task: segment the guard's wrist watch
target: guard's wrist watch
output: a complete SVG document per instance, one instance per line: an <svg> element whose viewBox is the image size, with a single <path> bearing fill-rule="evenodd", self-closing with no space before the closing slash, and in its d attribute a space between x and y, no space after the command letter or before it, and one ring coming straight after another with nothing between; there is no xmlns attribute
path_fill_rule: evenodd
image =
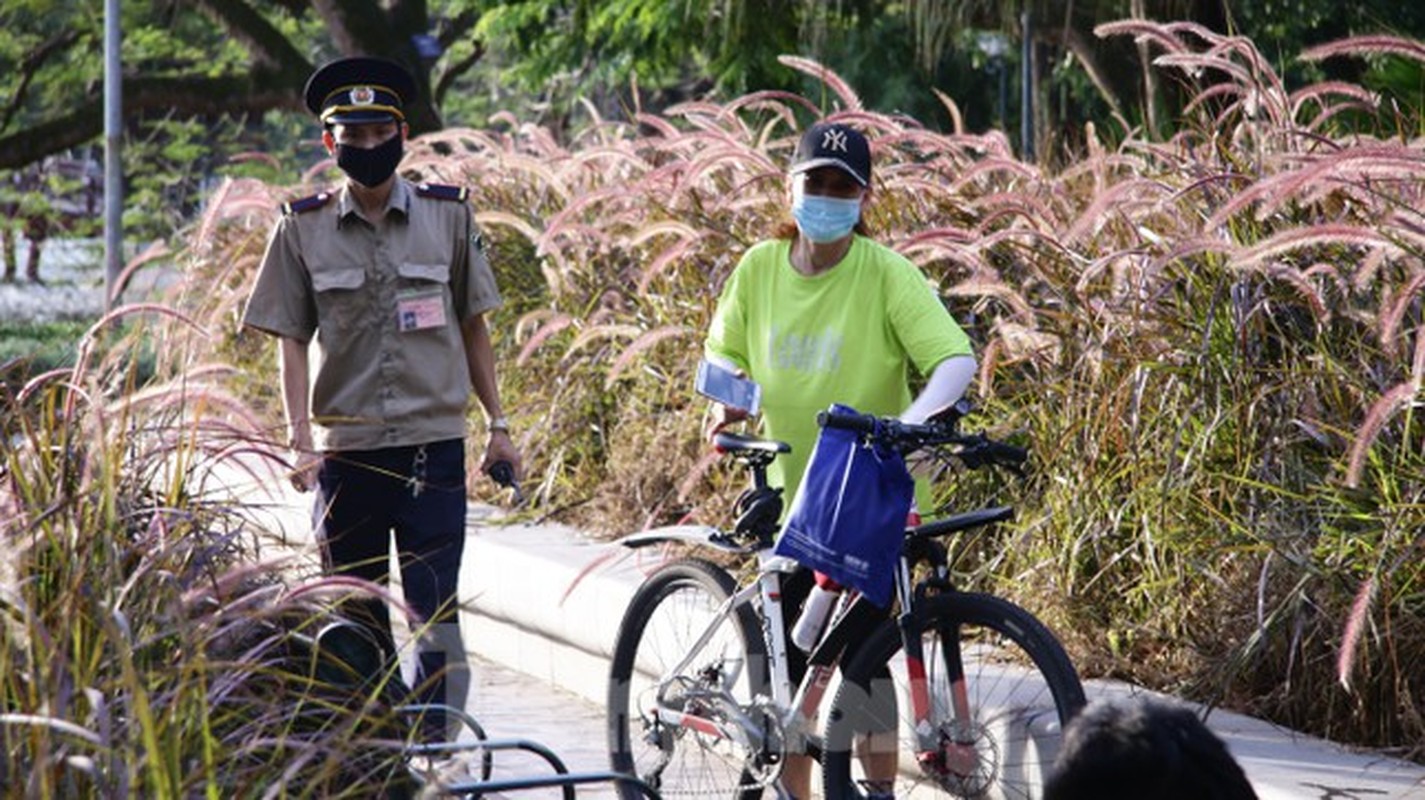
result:
<svg viewBox="0 0 1425 800"><path fill-rule="evenodd" d="M509 432L510 428L508 419L504 416L499 416L488 421L487 426L487 430L491 432L498 431Z"/></svg>

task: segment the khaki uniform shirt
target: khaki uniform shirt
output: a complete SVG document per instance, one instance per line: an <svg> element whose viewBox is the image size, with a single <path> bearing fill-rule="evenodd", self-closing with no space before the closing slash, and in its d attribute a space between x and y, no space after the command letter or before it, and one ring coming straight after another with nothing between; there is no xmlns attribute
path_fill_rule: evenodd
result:
<svg viewBox="0 0 1425 800"><path fill-rule="evenodd" d="M372 449L419 444L464 436L471 383L460 322L499 306L501 300L468 203L419 195L411 184L398 176L388 201L383 224L374 227L360 216L347 187L318 208L286 212L273 231L242 324L315 346L310 401L315 448L322 451Z"/></svg>

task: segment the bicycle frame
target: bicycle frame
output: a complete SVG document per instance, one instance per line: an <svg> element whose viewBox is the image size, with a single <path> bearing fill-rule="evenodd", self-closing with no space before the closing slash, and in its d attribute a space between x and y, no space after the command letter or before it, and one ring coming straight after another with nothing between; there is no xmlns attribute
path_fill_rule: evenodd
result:
<svg viewBox="0 0 1425 800"><path fill-rule="evenodd" d="M685 674L712 640L717 630L729 620L738 608L760 596L762 603L763 634L768 641L768 666L773 692L772 703L777 712L789 708L787 653L783 635L784 623L780 601L781 575L789 561L771 555L770 549L758 552L759 566L759 579L744 586L722 603L684 656L657 683L660 694L674 677ZM740 676L724 676L722 704L724 713L738 724L734 727L707 717L659 707L657 711L661 721L667 724L691 728L707 735L730 739L748 747L759 749L765 745L764 727L729 700L726 688ZM778 713L778 721L786 731L791 716Z"/></svg>
<svg viewBox="0 0 1425 800"><path fill-rule="evenodd" d="M737 609L759 597L771 688L770 707L788 753L807 754L814 739L807 730L829 688L846 640L887 619L881 610L853 612L856 608L871 609L853 589L845 591L818 646L809 654L806 674L793 692L789 676L786 628L780 596L782 575L796 568L794 562L773 554L770 548L757 551L758 578L739 589L718 608L687 652L658 683L660 694L674 677L685 674ZM907 634L907 625L916 604L917 586L912 577L913 558L903 553L897 564L895 591L902 612L895 620L900 630L910 683L911 709L917 732L917 760L924 763L943 751L930 723L932 711L925 658L919 637ZM766 746L766 728L731 700L726 688L740 676L725 677L720 706L731 724L686 711L658 708L660 721L760 750ZM723 552L748 552L728 546L725 534L708 526L670 526L629 537L622 542L631 548L673 540L713 548ZM1013 514L1007 506L966 512L906 529L906 541L929 539L1007 519ZM952 710L956 719L970 721L971 713L957 641L946 640L942 655L950 683ZM933 581L948 588L947 569L943 559L935 559ZM950 757L975 759L973 750L957 754L953 747Z"/></svg>
<svg viewBox="0 0 1425 800"><path fill-rule="evenodd" d="M806 674L794 693L791 688L785 621L780 600L783 574L796 568L795 562L772 554L771 548L756 551L759 576L726 599L713 614L682 658L657 680L658 694L662 693L677 676L686 674L713 640L719 628L726 624L740 607L759 599L772 697L766 698L788 753L808 753L808 727L827 690L836 665L834 659L811 657ZM692 729L704 735L730 740L756 751L767 747L767 728L734 702L726 689L740 677L736 674L724 677L719 706L727 721L660 706L655 712L664 724ZM708 546L725 553L731 550L720 530L703 526L672 526L642 533L621 540L626 546L639 547L669 540ZM851 605L844 598L823 640L829 638L842 625Z"/></svg>

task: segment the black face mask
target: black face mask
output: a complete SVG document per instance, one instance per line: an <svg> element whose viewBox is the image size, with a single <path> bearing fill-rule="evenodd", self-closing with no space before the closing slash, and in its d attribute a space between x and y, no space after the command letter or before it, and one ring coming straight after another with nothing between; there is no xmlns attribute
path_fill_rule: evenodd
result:
<svg viewBox="0 0 1425 800"><path fill-rule="evenodd" d="M395 171L403 155L403 146L402 137L398 133L374 148L362 148L349 145L337 144L335 149L339 168L352 179L366 187L374 187L386 181Z"/></svg>

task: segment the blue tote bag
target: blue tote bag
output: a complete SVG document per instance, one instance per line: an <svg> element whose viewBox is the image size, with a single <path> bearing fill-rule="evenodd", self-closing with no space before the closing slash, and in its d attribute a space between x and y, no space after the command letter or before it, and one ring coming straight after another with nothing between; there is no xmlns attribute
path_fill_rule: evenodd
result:
<svg viewBox="0 0 1425 800"><path fill-rule="evenodd" d="M856 430L823 427L811 454L806 471L774 551L860 591L866 598L883 607L889 605L907 516L914 500L914 483L898 450L870 446ZM849 407L834 404L832 411L857 413Z"/></svg>

